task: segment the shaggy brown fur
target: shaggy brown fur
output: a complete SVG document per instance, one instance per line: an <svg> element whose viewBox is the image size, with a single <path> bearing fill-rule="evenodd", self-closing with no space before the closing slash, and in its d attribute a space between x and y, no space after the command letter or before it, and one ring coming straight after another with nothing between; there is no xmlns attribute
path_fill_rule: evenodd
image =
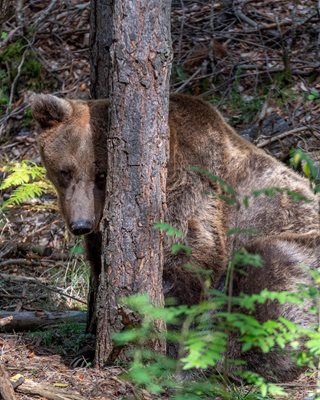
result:
<svg viewBox="0 0 320 400"><path fill-rule="evenodd" d="M311 282L307 269L317 267L320 248L318 200L309 187L308 181L265 153L238 136L211 105L196 98L180 95L171 95L169 119L170 131L170 158L168 166L167 197L168 207L166 221L183 231L185 241L193 250L191 257L171 255L169 240L165 247L164 288L167 296L174 296L180 304L194 304L203 298L202 279L182 267L187 260L197 267L211 270L212 286L218 288L225 277L227 262L235 251L243 247L250 251L261 255L264 263L262 268L247 268L245 275L235 277L234 292L258 293L264 288L271 290L294 290L299 283ZM47 95L38 95L33 102L33 112L43 131L39 138L41 155L49 177L57 189L62 213L70 229L76 234L89 233L86 237L89 255L93 268L93 279L96 283L100 272L99 252L96 239L104 202L104 179L106 172L106 159L103 134L106 130L107 101L92 101L86 102L66 100ZM272 197L261 196L251 199L249 208L230 206L220 198L221 186L211 181L202 174L190 170L189 165L200 167L221 178L235 189L238 201L258 189L271 187L288 188L308 198L311 202L294 202L287 193L280 193ZM288 356L278 352L261 355L255 351L241 354L250 367L269 379L280 380L290 380L300 373ZM255 316L261 321L282 316L303 325L310 325L313 317L291 304L280 305L274 303L258 306ZM257 232L253 240L251 235L226 236L229 227L254 228ZM239 349L231 345L231 356L239 358Z"/></svg>

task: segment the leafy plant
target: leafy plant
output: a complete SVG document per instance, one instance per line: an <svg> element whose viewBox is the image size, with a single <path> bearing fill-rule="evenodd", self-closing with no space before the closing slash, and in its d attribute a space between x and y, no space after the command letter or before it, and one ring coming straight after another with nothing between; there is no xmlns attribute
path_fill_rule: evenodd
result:
<svg viewBox="0 0 320 400"><path fill-rule="evenodd" d="M286 321L272 324L268 322L261 324L249 315L238 313L219 312L221 301L212 300L189 307L184 306L172 307L164 309L155 307L150 304L147 297L139 295L126 299L125 303L142 316L142 321L140 326L133 329L115 334L114 339L120 346L130 342L135 345L134 349L131 353L132 359L129 370L123 377L134 382L138 387L145 388L152 393L159 394L168 389L171 394L169 399L205 399L214 396L220 396L226 399L234 398L234 393L227 388L228 378L221 375L221 363L227 350L228 332L240 331L244 352L253 347L258 347L267 352L276 345L283 345L294 337L286 326ZM148 341L157 334L153 329L153 321L161 317L170 326L180 320L182 328L180 332L167 331L167 342L175 342L180 346L179 355L177 359L155 353L147 349ZM285 395L283 389L277 385L268 383L257 374L253 374L248 371L242 371L238 374L250 384L254 384L259 390L256 398L272 395ZM206 376L205 371L211 367L218 368L215 372L210 368L210 375ZM236 360L228 360L230 364L242 364ZM282 340L275 341L275 337L279 337L282 333ZM191 375L186 375L187 371L191 371ZM189 376L188 380L183 380L185 376ZM215 312L214 318L211 312ZM179 376L181 380L179 385Z"/></svg>
<svg viewBox="0 0 320 400"><path fill-rule="evenodd" d="M254 96L250 97L246 97L242 95L240 89L239 91L242 70L240 66L235 73L235 78L231 86L231 90L229 95L229 99L228 103L234 111L235 113L230 122L233 124L249 124L254 118L260 110L264 102L266 95L264 94Z"/></svg>
<svg viewBox="0 0 320 400"><path fill-rule="evenodd" d="M228 204L236 206L239 208L242 206L248 208L250 204L250 199L259 197L263 195L270 197L272 197L278 194L286 193L294 202L304 201L305 202L309 202L310 200L296 191L291 190L287 188L273 187L261 188L261 189L252 191L252 193L241 198L237 192L221 178L203 169L196 166L191 166L190 170L201 174L208 178L211 181L217 184L221 191L221 193L217 193L218 197ZM312 177L315 176L320 176L319 168L315 167L314 163L311 158L301 151L301 155L299 155L299 160L308 160L308 170L313 175L310 179L317 179Z"/></svg>
<svg viewBox="0 0 320 400"><path fill-rule="evenodd" d="M297 291L270 291L265 289L255 294L233 294L233 277L235 273L243 273L242 267L249 265L258 269L263 265L260 256L241 249L234 254L228 264L224 290L208 289L208 300L192 306L173 305L169 302L165 309L152 305L147 297L140 295L132 296L122 301L142 317L139 326L114 334L114 341L121 346L131 343L130 352L132 359L129 370L123 377L132 381L138 389L142 387L155 394L166 393L170 399L250 399L254 400L287 396L282 387L267 381L256 373L248 370L243 361L228 358L229 342L230 336L234 337L244 353L253 349L266 353L276 350L286 353L290 351L298 366L306 365L313 369L320 368L320 318L317 326L308 328L296 324L282 317L260 323L252 314L256 306L267 303L293 303L304 308L306 299L311 305L310 312L320 316L320 270L311 271L313 283L301 285ZM284 188L263 188L242 199L234 189L221 179L197 167L192 167L192 171L203 174L217 185L217 195L229 204L239 207L250 207L249 199L261 196L274 196L285 193L295 201L309 201L300 194ZM304 172L311 180L314 190L319 190L316 182L319 177L318 170L307 154L292 152L293 162L296 166L304 160ZM174 347L176 354L176 358L155 353L148 349L149 342L157 337L163 339L164 334L169 347ZM155 227L177 241L183 250L182 232L166 223L157 223ZM154 321L158 319L162 319L168 327L167 333L154 331ZM254 235L254 229L233 228L228 231L229 235L247 234ZM252 389L242 385L240 389L231 383L229 372L231 367L231 378L240 378ZM191 272L193 267L186 266ZM318 384L320 393L320 380Z"/></svg>
<svg viewBox="0 0 320 400"><path fill-rule="evenodd" d="M313 88L307 96L307 100L313 101L315 100L319 100L320 98L320 92L318 90L314 89Z"/></svg>
<svg viewBox="0 0 320 400"><path fill-rule="evenodd" d="M10 197L1 204L1 209L5 209L11 206L16 206L29 201L34 198L39 197L45 193L56 194L53 187L46 177L46 173L44 168L36 164L29 161L22 161L14 164L10 164L2 168L2 172L8 174L0 185L0 190L11 190Z"/></svg>
<svg viewBox="0 0 320 400"><path fill-rule="evenodd" d="M0 33L0 40L4 40L8 37L8 33L3 31Z"/></svg>
<svg viewBox="0 0 320 400"><path fill-rule="evenodd" d="M310 156L300 149L292 149L290 153L291 157L290 162L293 168L297 169L297 168L301 167L304 174L309 180L315 193L320 193L320 168L316 164L310 157Z"/></svg>

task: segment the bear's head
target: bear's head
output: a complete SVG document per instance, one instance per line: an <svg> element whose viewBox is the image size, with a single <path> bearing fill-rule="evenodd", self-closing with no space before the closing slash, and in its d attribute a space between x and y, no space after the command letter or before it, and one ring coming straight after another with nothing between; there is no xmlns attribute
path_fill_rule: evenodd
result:
<svg viewBox="0 0 320 400"><path fill-rule="evenodd" d="M106 148L106 139L107 119L109 102L105 100L83 101L62 99L52 95L41 95L33 96L32 103L33 118L38 122L41 131L39 139L40 153L49 178L57 190L61 212L71 232L76 235L87 234L97 230L102 215L105 198L105 186L107 165Z"/></svg>

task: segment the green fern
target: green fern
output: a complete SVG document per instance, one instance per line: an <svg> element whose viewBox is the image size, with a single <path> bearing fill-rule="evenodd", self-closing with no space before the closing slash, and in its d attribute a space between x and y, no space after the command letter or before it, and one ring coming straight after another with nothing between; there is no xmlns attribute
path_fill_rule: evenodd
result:
<svg viewBox="0 0 320 400"><path fill-rule="evenodd" d="M9 165L2 168L2 171L8 174L0 185L0 190L12 190L9 199L3 202L0 208L4 209L10 206L20 205L34 198L39 197L45 193L55 193L53 186L46 177L46 173L44 168L30 161L25 160L20 162Z"/></svg>

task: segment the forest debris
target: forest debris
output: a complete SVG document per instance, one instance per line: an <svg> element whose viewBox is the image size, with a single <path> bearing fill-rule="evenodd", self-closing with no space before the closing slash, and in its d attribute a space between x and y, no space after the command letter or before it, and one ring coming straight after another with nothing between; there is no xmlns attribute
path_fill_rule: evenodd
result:
<svg viewBox="0 0 320 400"><path fill-rule="evenodd" d="M21 276L9 274L0 273L0 279L2 279L10 281L27 281L31 283L33 283L46 289L60 294L60 295L71 299L83 304L87 304L87 302L80 299L74 296L64 293L61 289L51 286L44 284L40 278L36 278L25 276ZM5 262L2 262L2 266L3 264ZM32 262L35 263L35 261Z"/></svg>
<svg viewBox="0 0 320 400"><path fill-rule="evenodd" d="M256 146L260 148L267 146L273 142L284 138L285 137L307 130L310 130L310 127L306 126L301 126L303 127L298 127L296 128L280 134L270 138L257 144Z"/></svg>
<svg viewBox="0 0 320 400"><path fill-rule="evenodd" d="M4 366L0 364L0 397L4 400L16 400L16 398L13 387L10 381L8 373L4 367Z"/></svg>
<svg viewBox="0 0 320 400"><path fill-rule="evenodd" d="M51 312L39 311L33 312L29 311L21 312L10 312L0 311L0 331L23 331L36 328L41 328L48 325L64 323L82 323L86 321L86 313L79 311L69 311L57 312L59 311ZM4 325L1 324L2 319L7 319L8 321L4 329Z"/></svg>
<svg viewBox="0 0 320 400"><path fill-rule="evenodd" d="M254 21L246 15L244 13L242 9L244 1L242 0L241 0L234 3L234 10L235 14L238 18L254 28L258 28L258 23Z"/></svg>
<svg viewBox="0 0 320 400"><path fill-rule="evenodd" d="M16 389L16 391L25 394L38 395L46 398L49 400L86 400L85 398L78 394L63 390L54 386L46 384L41 384L33 381L29 379L24 379L23 383L20 384ZM13 384L14 384L18 378L19 380L22 375L17 375L11 379Z"/></svg>
<svg viewBox="0 0 320 400"><path fill-rule="evenodd" d="M280 159L287 160L290 148L296 146L311 152L314 159L316 150L320 161L320 140L318 131L320 111L320 100L304 101L312 89L320 91L319 66L317 62L319 19L314 13L320 7L318 2L303 1L298 4L281 0L276 2L254 1L215 1L174 0L172 6L172 35L175 54L172 84L173 89L184 84L184 89L193 94L205 93L205 98L210 100L213 95L225 117L246 116L248 108L239 108L238 99L258 96L261 88L268 89L269 80L276 83L270 94L270 100L276 99L277 110L272 110L275 115L274 124L259 125L259 145ZM42 67L40 80L44 85L44 90L73 98L85 96L89 91L88 31L89 11L89 2L85 0L58 1L52 0L37 1L25 0L25 26L33 27L27 35L31 48ZM1 241L16 239L25 249L15 247L0 258L41 257L41 266L30 267L26 264L2 266L3 272L49 278L51 268L40 247L57 249L57 259L51 254L50 259L61 260L68 257L64 225L44 198L40 200L46 205L42 208L28 205L15 210L11 209L9 215L2 215L5 225L1 229ZM29 340L26 335L0 335L7 341L3 356L14 371L33 371L32 379L41 382L67 378L87 399L118 399L125 395L134 399L133 390L129 384L120 383L114 376L119 374L116 369L65 371L65 364L58 364L52 356L31 358L34 353L29 350ZM0 157L4 162L26 158L39 161L35 144L36 134L29 128L20 128L27 108L28 77L20 76L11 110L2 113L0 120L0 135L6 131L15 133L1 146ZM42 299L48 297L51 310L59 297L59 308L64 300L54 293L43 290L44 286L23 280L12 280L1 287L1 308L13 310L16 306L12 299L21 298L22 286L29 288L23 306L25 310L40 308L44 305ZM0 4L7 3L11 9L8 15L0 12L0 24L4 22L3 30L8 35L0 41L0 53L21 38L22 31L14 18L8 19L15 13L14 0L0 0ZM291 51L292 80L290 85L278 88L278 79L283 76L282 50L279 41L280 33ZM294 390L289 391L289 398L297 400L305 398L315 377L302 376L300 384L290 383ZM251 128L253 122L260 123L258 106L254 113L254 119L233 118L234 127L238 130ZM299 133L289 134L283 139L276 136L306 124L314 127ZM256 28L235 15L234 8L238 4L242 13L256 23ZM221 52L210 47L211 42L222 44L226 50ZM205 72L201 71L190 78L203 63L207 65ZM33 398L37 397L20 394L21 398ZM178 78L174 76L176 67L180 74ZM47 287L48 280L40 280ZM297 85L297 90L292 90L292 84ZM311 76L304 80L299 76ZM237 97L238 87L242 90ZM122 322L128 320L125 314ZM152 398L144 394L142 398ZM249 135L251 140L257 136ZM301 391L294 387L300 385Z"/></svg>
<svg viewBox="0 0 320 400"><path fill-rule="evenodd" d="M2 23L11 17L14 13L14 6L12 1L8 0L0 0L0 32L2 29Z"/></svg>
<svg viewBox="0 0 320 400"><path fill-rule="evenodd" d="M0 246L0 259L10 256L16 256L17 254L21 254L26 255L24 254L32 253L41 257L48 257L49 260L66 261L70 260L70 254L66 253L62 253L57 251L52 247L46 246L35 245L32 243L23 243L20 241L15 241L9 240L7 241L3 241ZM73 257L77 257L74 254Z"/></svg>
<svg viewBox="0 0 320 400"><path fill-rule="evenodd" d="M0 327L7 325L13 320L13 316L11 315L8 316L4 318L0 318Z"/></svg>

